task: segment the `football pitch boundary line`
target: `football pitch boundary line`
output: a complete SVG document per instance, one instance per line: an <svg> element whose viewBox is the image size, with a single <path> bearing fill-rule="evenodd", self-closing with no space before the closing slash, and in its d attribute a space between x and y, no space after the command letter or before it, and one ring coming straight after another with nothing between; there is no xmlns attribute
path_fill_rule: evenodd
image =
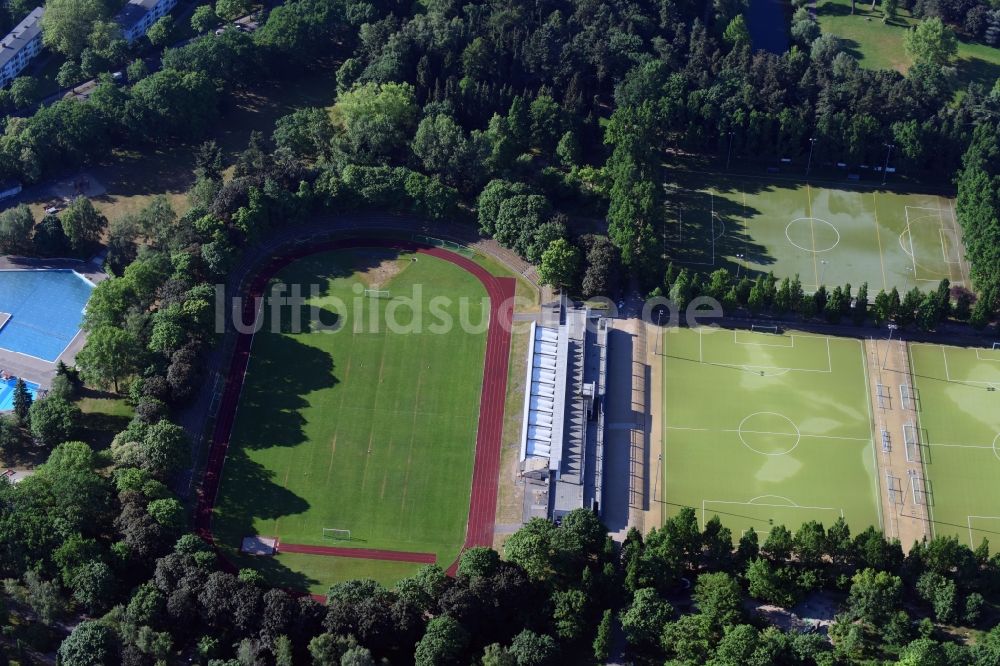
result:
<svg viewBox="0 0 1000 666"><path fill-rule="evenodd" d="M704 530L707 522L707 505L714 504L775 508L796 509L819 511L834 511L838 512L841 518L846 518L843 507L830 507L801 505L784 496L772 494L764 494L745 501L703 499L701 515L702 519L702 525L701 529ZM775 498L784 500L790 504L765 503L756 502L756 500L764 498Z"/></svg>
<svg viewBox="0 0 1000 666"><path fill-rule="evenodd" d="M967 517L967 523L969 534L970 549L975 549L976 545L974 543L972 521L973 519L996 520L1000 521L1000 516L990 516L969 514Z"/></svg>

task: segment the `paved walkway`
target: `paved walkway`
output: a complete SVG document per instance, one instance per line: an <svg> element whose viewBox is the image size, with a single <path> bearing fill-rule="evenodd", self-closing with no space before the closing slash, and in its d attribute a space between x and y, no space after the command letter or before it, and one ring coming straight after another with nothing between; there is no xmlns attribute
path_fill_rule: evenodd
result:
<svg viewBox="0 0 1000 666"><path fill-rule="evenodd" d="M617 319L609 333L608 385L606 403L606 422L604 472L604 501L603 520L616 541L623 540L630 526L644 531L645 513L649 508L649 449L648 442L650 415L646 399L649 370L646 360L646 325L638 319Z"/></svg>
<svg viewBox="0 0 1000 666"><path fill-rule="evenodd" d="M883 531L889 538L898 538L905 553L914 543L929 537L927 508L922 502L923 476L919 445L912 460L907 455L904 437L904 427L916 425L916 403L913 397L906 342L873 339L865 342L872 411L874 419L876 456L883 520ZM911 432L916 436L917 428L913 427Z"/></svg>

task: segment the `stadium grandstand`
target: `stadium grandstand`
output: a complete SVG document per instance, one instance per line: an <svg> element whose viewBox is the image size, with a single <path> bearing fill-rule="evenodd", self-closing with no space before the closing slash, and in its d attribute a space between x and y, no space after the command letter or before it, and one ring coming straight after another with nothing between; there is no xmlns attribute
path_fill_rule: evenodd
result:
<svg viewBox="0 0 1000 666"><path fill-rule="evenodd" d="M563 515L576 508L588 507L601 512L604 423L603 403L607 362L607 319L588 309L569 308L561 310L558 324L532 323L530 334L533 343L529 346L520 457L522 475L526 482L524 518L543 517L558 521Z"/></svg>

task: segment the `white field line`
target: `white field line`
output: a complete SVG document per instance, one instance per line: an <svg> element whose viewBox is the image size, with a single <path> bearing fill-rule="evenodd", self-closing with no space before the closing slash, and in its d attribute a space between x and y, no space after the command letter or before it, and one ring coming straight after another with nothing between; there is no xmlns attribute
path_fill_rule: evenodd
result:
<svg viewBox="0 0 1000 666"><path fill-rule="evenodd" d="M975 548L976 546L973 542L973 534L972 519L989 520L1000 520L1000 516L991 516L971 515L967 515L967 522L969 533L970 544L970 548Z"/></svg>
<svg viewBox="0 0 1000 666"><path fill-rule="evenodd" d="M761 503L750 501L712 500L706 499L702 501L702 529L704 529L706 522L707 505L728 505L792 509L798 509L810 511L834 511L839 513L840 517L846 517L843 508L835 507L811 506L792 504Z"/></svg>
<svg viewBox="0 0 1000 666"><path fill-rule="evenodd" d="M881 509L881 495L877 472L879 468L875 443L876 433L876 427L871 398L868 362L867 355L864 348L864 342L859 340L860 352L862 363L862 377L865 387L865 397L868 411L869 423L870 444L874 471L873 477L875 504L879 521L879 527L884 531L885 527L883 515ZM829 339L827 345L829 355Z"/></svg>

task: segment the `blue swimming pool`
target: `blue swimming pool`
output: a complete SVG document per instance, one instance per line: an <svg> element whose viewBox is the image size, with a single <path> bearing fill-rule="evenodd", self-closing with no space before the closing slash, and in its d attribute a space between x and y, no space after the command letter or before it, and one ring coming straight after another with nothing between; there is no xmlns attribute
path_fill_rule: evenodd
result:
<svg viewBox="0 0 1000 666"><path fill-rule="evenodd" d="M13 396L16 380L12 378L7 380L0 379L0 412L13 410ZM30 394L34 397L38 389L38 385L34 383L26 381L26 385Z"/></svg>
<svg viewBox="0 0 1000 666"><path fill-rule="evenodd" d="M24 354L52 362L56 360L79 331L84 309L93 289L94 285L72 270L2 270L0 274L0 312L11 316L0 329L0 348Z"/></svg>

